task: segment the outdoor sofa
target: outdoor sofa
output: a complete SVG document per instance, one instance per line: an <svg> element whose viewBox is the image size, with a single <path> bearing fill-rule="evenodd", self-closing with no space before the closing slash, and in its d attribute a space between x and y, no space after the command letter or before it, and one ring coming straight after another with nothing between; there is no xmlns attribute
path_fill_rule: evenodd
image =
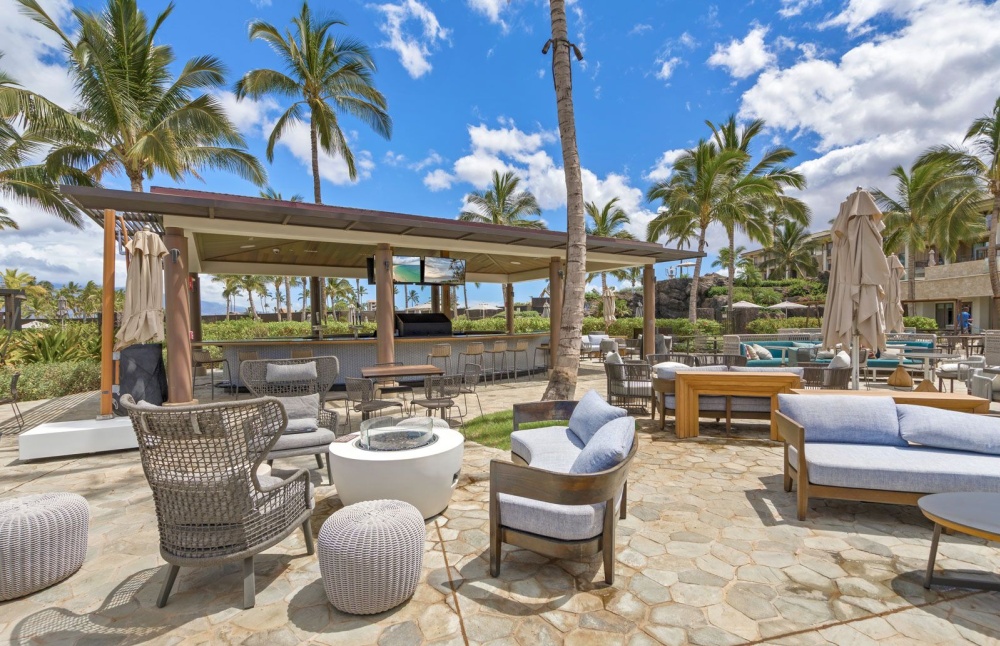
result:
<svg viewBox="0 0 1000 646"><path fill-rule="evenodd" d="M657 364L652 368L654 379L655 391L653 410L652 414L654 419L658 407L663 415L676 416L675 380L677 371L712 372L744 372L748 373L771 372L786 372L803 377L804 369L799 367L751 367L749 360L746 366L728 365L723 364L693 367L671 362ZM752 419L771 420L771 397L752 397L716 395L698 397L699 417L714 418L717 422L724 418L726 422L726 429L730 431L732 419ZM752 375L746 377L751 380Z"/></svg>
<svg viewBox="0 0 1000 646"><path fill-rule="evenodd" d="M634 418L627 416L625 410L608 405L596 391L591 390L579 401L550 401L514 405L514 430L511 435L511 462L493 459L490 466L490 567L493 576L499 576L503 543L515 545L554 558L581 558L601 552L603 556L605 580L610 585L614 579L616 519L626 517L627 481L628 468L637 451L638 443ZM521 423L551 421L553 426L520 430Z"/></svg>
<svg viewBox="0 0 1000 646"><path fill-rule="evenodd" d="M912 405L896 404L891 396L834 395L819 397L797 394L778 394L779 410L775 412L779 434L784 443L784 487L786 491L797 490L797 517L805 519L809 497L913 505L925 494L964 491L1000 492L1000 418Z"/></svg>

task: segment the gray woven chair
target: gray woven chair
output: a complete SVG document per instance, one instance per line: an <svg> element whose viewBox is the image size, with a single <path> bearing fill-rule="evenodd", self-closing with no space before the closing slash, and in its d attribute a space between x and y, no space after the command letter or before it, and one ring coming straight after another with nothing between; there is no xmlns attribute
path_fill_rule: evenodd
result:
<svg viewBox="0 0 1000 646"><path fill-rule="evenodd" d="M665 362L671 362L682 363L688 366L693 367L697 366L697 356L686 353L656 353L647 355L647 363L654 365Z"/></svg>
<svg viewBox="0 0 1000 646"><path fill-rule="evenodd" d="M307 471L299 470L286 479L257 475L257 470L279 440L288 420L279 400L268 398L206 405L163 407L136 404L129 394L120 400L129 415L137 437L143 471L153 494L160 539L160 554L170 566L156 605L165 606L180 567L216 566L235 561L243 563L244 609L255 605L254 555L278 543L301 527L309 555L314 552L310 522L314 498Z"/></svg>
<svg viewBox="0 0 1000 646"><path fill-rule="evenodd" d="M414 407L418 406L427 409L427 415L432 416L433 412L440 411L442 419L450 418L449 412L453 408L457 410L460 421L464 424L464 419L461 408L457 406L455 399L460 395L464 394L462 388L464 384L463 375L446 375L442 376L430 376L425 381L424 399L414 399L412 403Z"/></svg>
<svg viewBox="0 0 1000 646"><path fill-rule="evenodd" d="M637 360L618 363L605 360L605 366L607 385L607 399L609 404L630 410L640 409L645 410L647 403L651 402L653 395L652 388L651 365L645 361Z"/></svg>
<svg viewBox="0 0 1000 646"><path fill-rule="evenodd" d="M398 407L402 416L404 408L404 403L399 401L378 399L375 396L375 380L364 378L345 378L348 400L355 411L362 413L362 421L369 419L375 413L381 415L381 411L390 408Z"/></svg>
<svg viewBox="0 0 1000 646"><path fill-rule="evenodd" d="M379 396L390 395L403 395L402 400L406 401L405 395L408 394L411 402L414 396L414 387L423 384L412 382L403 382L391 377L374 379ZM398 361L394 362L375 363L375 367L394 366L404 366L403 362Z"/></svg>
<svg viewBox="0 0 1000 646"><path fill-rule="evenodd" d="M803 369L802 381L805 388L812 389L846 390L850 387L851 368L830 368L828 364L820 363L805 363L798 366Z"/></svg>
<svg viewBox="0 0 1000 646"><path fill-rule="evenodd" d="M335 439L338 428L338 413L325 407L326 396L339 374L339 360L332 355L311 358L272 360L247 360L242 363L240 369L240 380L255 397L275 397L284 405L289 422L287 427L267 458L269 466L275 459L314 454L319 469L323 467L323 459L325 455L329 485L333 484L329 460L329 446Z"/></svg>
<svg viewBox="0 0 1000 646"><path fill-rule="evenodd" d="M467 363L464 368L462 375L462 381L460 389L465 405L465 410L462 415L468 414L468 396L471 395L475 397L480 411L480 416L484 415L480 399L477 390L482 374L482 366L474 363Z"/></svg>

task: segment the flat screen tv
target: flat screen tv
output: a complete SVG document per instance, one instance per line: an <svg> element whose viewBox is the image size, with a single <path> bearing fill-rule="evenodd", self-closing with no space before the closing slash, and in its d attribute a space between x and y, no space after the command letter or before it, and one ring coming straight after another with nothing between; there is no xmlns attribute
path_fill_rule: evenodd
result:
<svg viewBox="0 0 1000 646"><path fill-rule="evenodd" d="M367 281L369 285L376 285L375 274L375 263L374 258L366 258Z"/></svg>
<svg viewBox="0 0 1000 646"><path fill-rule="evenodd" d="M426 257L424 261L423 283L431 285L457 285L464 284L466 271L466 260L432 257Z"/></svg>
<svg viewBox="0 0 1000 646"><path fill-rule="evenodd" d="M421 257L415 256L393 256L393 282L401 284L416 284L421 282L422 266Z"/></svg>

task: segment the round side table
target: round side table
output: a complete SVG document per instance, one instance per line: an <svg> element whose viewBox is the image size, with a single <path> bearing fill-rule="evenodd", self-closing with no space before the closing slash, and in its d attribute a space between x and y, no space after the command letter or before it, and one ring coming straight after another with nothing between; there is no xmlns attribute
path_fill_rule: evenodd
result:
<svg viewBox="0 0 1000 646"><path fill-rule="evenodd" d="M1000 494L983 492L955 492L928 495L918 499L918 505L923 514L935 524L924 584L928 590L932 584L946 585L956 587L1000 591L1000 582L993 582L954 576L934 575L934 568L942 527L992 541L1000 541Z"/></svg>

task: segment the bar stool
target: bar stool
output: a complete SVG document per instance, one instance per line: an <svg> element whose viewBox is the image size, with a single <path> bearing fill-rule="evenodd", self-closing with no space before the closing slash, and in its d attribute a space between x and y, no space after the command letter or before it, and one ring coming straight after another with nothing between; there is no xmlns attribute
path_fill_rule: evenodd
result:
<svg viewBox="0 0 1000 646"><path fill-rule="evenodd" d="M314 354L312 349L306 348L293 348L291 351L291 359L305 359L314 358Z"/></svg>
<svg viewBox="0 0 1000 646"><path fill-rule="evenodd" d="M513 363L514 381L517 381L517 356L519 353L524 355L524 364L526 369L528 369L528 352L529 344L527 340L517 340L513 348L507 350L506 353L512 355Z"/></svg>
<svg viewBox="0 0 1000 646"><path fill-rule="evenodd" d="M495 386L497 373L496 366L497 358L499 355L501 362L501 370L504 374L506 370L506 365L507 341L495 341L491 349L484 351L484 355L488 355L491 361L490 375Z"/></svg>
<svg viewBox="0 0 1000 646"><path fill-rule="evenodd" d="M195 388L197 371L200 368L207 368L210 379L210 396L212 401L214 401L214 389L215 385L214 374L214 370L216 366L221 365L225 367L227 378L231 383L231 375L227 359L213 359L210 353L206 350L196 350L192 352L192 362L193 366L192 375L192 391Z"/></svg>
<svg viewBox="0 0 1000 646"><path fill-rule="evenodd" d="M538 356L541 351L542 355L542 364L546 371L549 367L550 353L550 340L545 340L540 345L535 348L532 364L532 373L530 378L533 379L533 372L538 366Z"/></svg>
<svg viewBox="0 0 1000 646"><path fill-rule="evenodd" d="M450 344L435 344L427 356L427 363L433 365L436 359L444 359L444 370L446 374L450 373L450 359L452 355L452 348Z"/></svg>
<svg viewBox="0 0 1000 646"><path fill-rule="evenodd" d="M237 374L240 374L240 369L244 361L257 360L259 359L257 351L239 351L237 354L238 361L237 370ZM236 399L239 400L240 391L240 387L236 387L235 390ZM233 384L232 378L229 384Z"/></svg>
<svg viewBox="0 0 1000 646"><path fill-rule="evenodd" d="M458 369L464 370L465 366L469 364L477 365L483 367L485 345L482 342L468 343L464 352L459 353L458 358ZM465 358L463 362L463 357Z"/></svg>

